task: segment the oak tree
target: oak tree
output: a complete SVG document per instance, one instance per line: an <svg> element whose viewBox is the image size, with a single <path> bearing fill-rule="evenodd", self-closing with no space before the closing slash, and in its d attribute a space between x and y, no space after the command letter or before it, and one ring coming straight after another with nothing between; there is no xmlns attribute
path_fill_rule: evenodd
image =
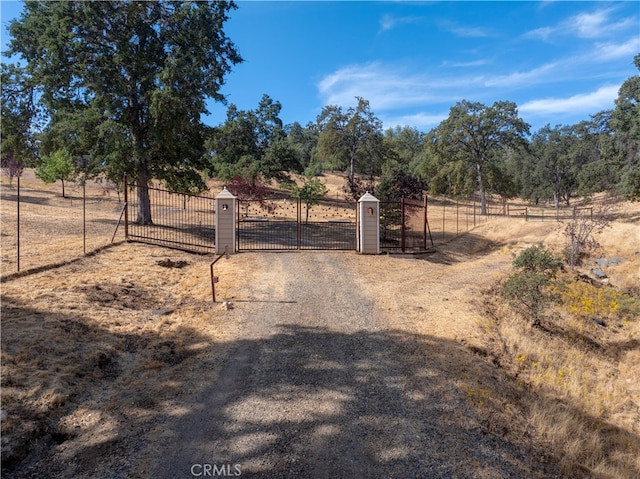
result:
<svg viewBox="0 0 640 479"><path fill-rule="evenodd" d="M237 7L233 2L141 1L27 1L20 17L10 23L10 54L21 54L25 62L25 70L42 90L42 102L46 107L51 122L58 122L61 117L86 116L92 118L92 129L78 132L86 136L91 148L84 153L118 171L133 175L138 186L138 222L149 225L152 221L147 187L152 178L172 182L178 171L193 171L202 168L204 136L201 116L207 113L206 99L223 100L220 89L232 66L243 60L223 30L229 11Z"/></svg>
<svg viewBox="0 0 640 479"><path fill-rule="evenodd" d="M427 147L433 149L437 161L450 166L442 169L450 181L468 186L472 177L475 181L475 187L479 192L481 200L481 213L486 215L486 191L489 186L499 194L503 190L509 190L510 186L503 184L507 179L502 170L502 160L508 149L517 149L526 145L526 136L529 132L529 125L520 119L515 102L499 101L490 106L486 106L480 103L463 100L452 107L448 118L441 122L427 142Z"/></svg>

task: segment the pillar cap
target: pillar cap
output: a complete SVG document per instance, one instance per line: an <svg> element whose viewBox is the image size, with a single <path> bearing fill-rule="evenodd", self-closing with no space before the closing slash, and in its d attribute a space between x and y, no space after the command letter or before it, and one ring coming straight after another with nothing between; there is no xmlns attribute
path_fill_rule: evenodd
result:
<svg viewBox="0 0 640 479"><path fill-rule="evenodd" d="M214 198L217 199L236 199L236 198L232 193L227 190L226 186L224 186L222 191Z"/></svg>
<svg viewBox="0 0 640 479"><path fill-rule="evenodd" d="M358 201L359 203L364 202L378 202L380 201L368 192L366 192Z"/></svg>

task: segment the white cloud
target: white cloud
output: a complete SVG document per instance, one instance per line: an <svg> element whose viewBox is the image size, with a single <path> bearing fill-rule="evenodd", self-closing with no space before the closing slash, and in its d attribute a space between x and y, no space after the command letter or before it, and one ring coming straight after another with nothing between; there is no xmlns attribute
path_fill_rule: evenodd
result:
<svg viewBox="0 0 640 479"><path fill-rule="evenodd" d="M397 25L416 23L421 21L421 17L411 16L396 17L389 14L385 14L380 20L380 26L379 33L394 29Z"/></svg>
<svg viewBox="0 0 640 479"><path fill-rule="evenodd" d="M612 18L617 8L612 7L591 12L584 12L573 16L553 26L545 26L527 32L524 36L528 38L540 38L546 41L552 36L571 35L586 39L592 39L604 37L633 27L637 28L638 21L637 17L633 17L616 20Z"/></svg>
<svg viewBox="0 0 640 479"><path fill-rule="evenodd" d="M595 113L599 111L613 107L614 102L618 95L619 86L611 85L599 87L596 91L574 95L567 98L547 98L530 101L521 105L518 110L522 113L536 115L565 114L574 114L579 113L584 114Z"/></svg>
<svg viewBox="0 0 640 479"><path fill-rule="evenodd" d="M441 21L440 24L441 28L461 37L486 37L495 36L493 32L485 28L472 26L460 25L456 23L449 21Z"/></svg>
<svg viewBox="0 0 640 479"><path fill-rule="evenodd" d="M454 93L456 87L460 88L470 85L473 81L466 77L436 78L422 72L407 73L404 68L375 62L363 65L354 65L342 68L324 77L317 85L321 97L326 104L333 104L341 106L349 106L354 105L356 96L362 97L368 100L374 110L386 110L403 107L422 105L433 102L446 101L449 97L458 98L459 92Z"/></svg>
<svg viewBox="0 0 640 479"><path fill-rule="evenodd" d="M443 61L441 65L444 67L461 68L474 67L481 66L485 65L489 63L489 61L484 59L479 60L463 62L456 62L447 60Z"/></svg>
<svg viewBox="0 0 640 479"><path fill-rule="evenodd" d="M445 119L448 117L448 113L436 114L421 112L418 113L398 116L385 117L387 116L380 117L385 129L389 128L393 128L397 126L401 127L410 126L425 131L437 126Z"/></svg>
<svg viewBox="0 0 640 479"><path fill-rule="evenodd" d="M624 29L636 24L633 18L627 18L620 21L610 21L611 14L615 11L615 8L609 8L607 9L599 10L592 13L581 13L568 20L565 26L571 28L580 38L596 38L617 31Z"/></svg>
<svg viewBox="0 0 640 479"><path fill-rule="evenodd" d="M596 43L593 51L591 57L601 61L609 61L627 57L631 58L640 51L640 37L635 36L623 43Z"/></svg>
<svg viewBox="0 0 640 479"><path fill-rule="evenodd" d="M567 63L555 62L551 62L535 68L528 71L511 73L506 75L499 75L487 77L484 82L484 85L490 87L521 87L533 84L548 82L552 72L556 71Z"/></svg>

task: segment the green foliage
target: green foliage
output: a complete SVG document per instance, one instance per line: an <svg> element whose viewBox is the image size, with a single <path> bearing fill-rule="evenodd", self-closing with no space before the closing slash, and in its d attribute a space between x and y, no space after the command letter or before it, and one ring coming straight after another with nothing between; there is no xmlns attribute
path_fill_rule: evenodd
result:
<svg viewBox="0 0 640 479"><path fill-rule="evenodd" d="M385 130L384 141L385 147L392 157L399 163L403 165L411 165L419 161L423 154L425 134L414 128L398 126L394 128Z"/></svg>
<svg viewBox="0 0 640 479"><path fill-rule="evenodd" d="M37 155L36 136L34 132L40 120L41 111L35 101L36 89L27 73L17 65L8 65L3 63L0 80L0 122L2 126L0 133L0 158L5 161L17 166L34 165Z"/></svg>
<svg viewBox="0 0 640 479"><path fill-rule="evenodd" d="M38 178L49 184L58 181L62 181L62 196L65 197L65 190L64 181L74 181L77 176L70 154L65 150L60 149L43 158L42 163L36 168L35 173Z"/></svg>
<svg viewBox="0 0 640 479"><path fill-rule="evenodd" d="M619 187L620 192L626 195L629 199L640 200L640 75L636 75L626 80L620 88L615 108L612 115L612 125L616 146L621 156L622 164ZM640 53L633 58L636 67L640 72Z"/></svg>
<svg viewBox="0 0 640 479"><path fill-rule="evenodd" d="M267 179L273 178L283 181L288 177L288 173L301 171L300 155L292 143L288 140L280 118L281 104L264 94L257 109L248 111L238 110L234 104L229 106L225 123L215 128L207 142L207 148L210 153L209 165L211 176L216 176L224 181L228 181L239 175L254 179L260 176Z"/></svg>
<svg viewBox="0 0 640 479"><path fill-rule="evenodd" d="M356 173L363 173L370 176L378 174L386 156L386 150L383 143L382 123L373 113L367 100L357 97L358 103L356 107L349 107L345 113L341 107L333 105L326 106L318 117L317 122L319 133L317 151L316 155L319 161L324 164L336 169L348 169L348 177L353 180Z"/></svg>
<svg viewBox="0 0 640 479"><path fill-rule="evenodd" d="M27 1L20 18L11 22L9 29L12 36L9 53L22 55L26 64L25 69L32 81L41 91L40 101L50 119L46 137L52 151L63 146L74 155L90 157L96 165L103 165L110 174L128 172L142 187L138 189L138 223L151 224L151 208L144 187L153 178L172 182L188 169L192 172L203 169L204 137L206 129L199 119L207 112L205 99L223 100L220 90L225 75L242 59L222 29L229 11L235 8L234 2L60 2Z"/></svg>
<svg viewBox="0 0 640 479"><path fill-rule="evenodd" d="M305 204L306 215L305 222L308 222L309 208L314 205L318 204L320 199L321 199L327 194L328 190L325 184L321 182L319 178L315 176L315 172L313 169L309 169L303 177L303 184L300 186L292 182L282 185L291 192L291 197L299 199Z"/></svg>
<svg viewBox="0 0 640 479"><path fill-rule="evenodd" d="M378 184L375 188L375 196L382 201L399 201L403 198L412 199L422 199L424 186L422 182L412 174L407 167L394 162L395 163L386 164L382 175Z"/></svg>
<svg viewBox="0 0 640 479"><path fill-rule="evenodd" d="M449 117L442 122L427 139L427 149L432 165L426 166L430 175L430 190L450 189L449 193L458 195L472 192L477 189L480 193L482 214L486 214L486 191L491 190L500 193L511 191L511 187L503 182L508 178L501 171L507 149L518 149L526 144L525 136L529 133L529 125L519 118L516 105L511 102L496 102L489 107L482 104L463 100L451 108Z"/></svg>
<svg viewBox="0 0 640 479"><path fill-rule="evenodd" d="M513 262L513 267L521 271L539 274L547 278L553 278L563 265L562 260L549 251L542 245L532 246L524 250L517 256Z"/></svg>
<svg viewBox="0 0 640 479"><path fill-rule="evenodd" d="M502 285L502 295L509 300L512 306L523 312L535 325L539 324L540 317L546 305L555 297L549 290L553 278L562 266L562 261L540 245L530 247L524 250L514 259L513 266L517 271L508 277Z"/></svg>

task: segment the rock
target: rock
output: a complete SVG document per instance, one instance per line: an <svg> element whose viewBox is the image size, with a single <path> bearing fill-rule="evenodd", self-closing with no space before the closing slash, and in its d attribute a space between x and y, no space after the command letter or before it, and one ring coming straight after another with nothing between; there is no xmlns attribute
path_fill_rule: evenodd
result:
<svg viewBox="0 0 640 479"><path fill-rule="evenodd" d="M599 279L603 279L607 278L607 276L605 272L601 269L599 268L595 268L592 270L595 276Z"/></svg>
<svg viewBox="0 0 640 479"><path fill-rule="evenodd" d="M5 410L1 410L0 413L0 421L3 422L7 420L8 416L8 412Z"/></svg>
<svg viewBox="0 0 640 479"><path fill-rule="evenodd" d="M175 308L164 308L160 309L156 309L152 311L152 315L160 315L158 316L167 315L173 313L175 310Z"/></svg>
<svg viewBox="0 0 640 479"><path fill-rule="evenodd" d="M226 310L230 310L233 309L233 306L231 302L225 301L224 302L220 304L220 309Z"/></svg>
<svg viewBox="0 0 640 479"><path fill-rule="evenodd" d="M606 323L602 320L596 317L592 317L591 319L597 324L604 327L606 326Z"/></svg>

